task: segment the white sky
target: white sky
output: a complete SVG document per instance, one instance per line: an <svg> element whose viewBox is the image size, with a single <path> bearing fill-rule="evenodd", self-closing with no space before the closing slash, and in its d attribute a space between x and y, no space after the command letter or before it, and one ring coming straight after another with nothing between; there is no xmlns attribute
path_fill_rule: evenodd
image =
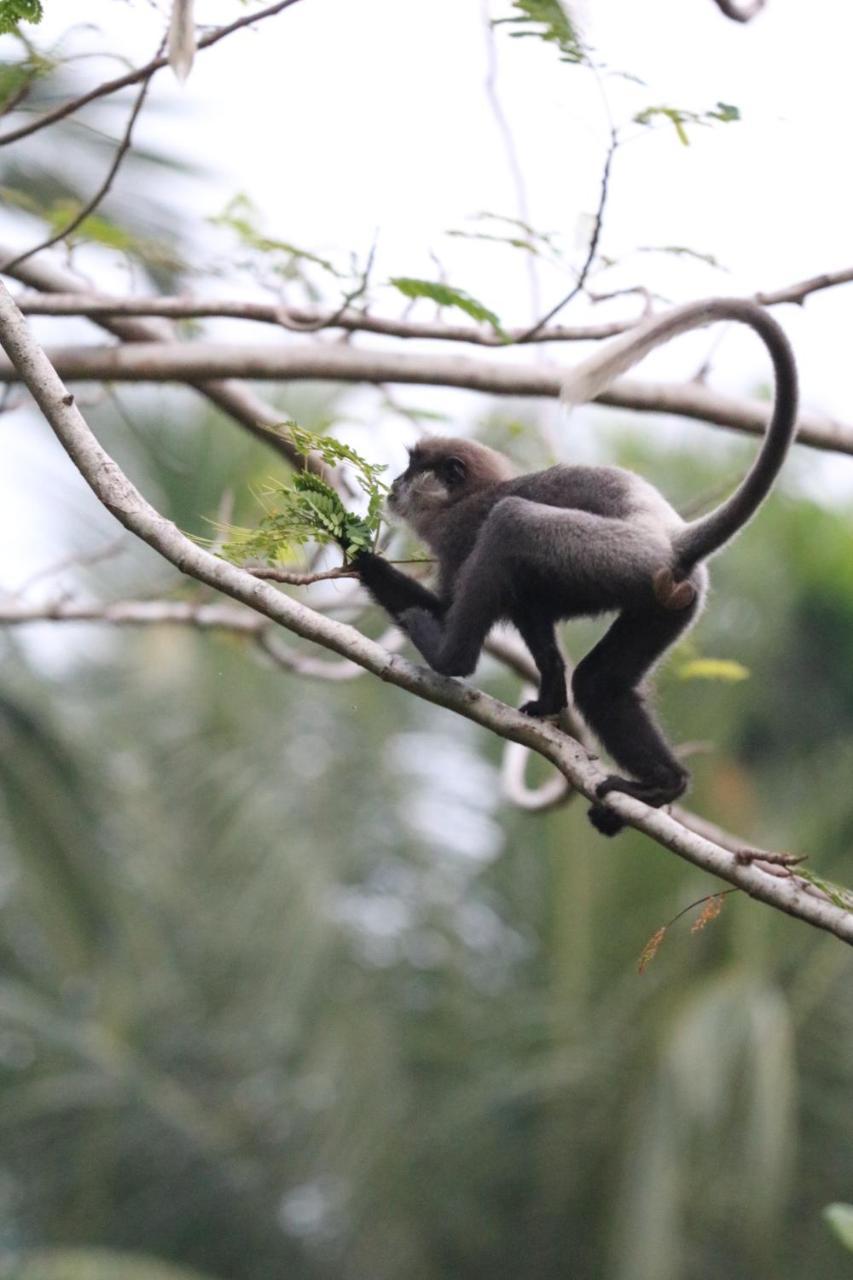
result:
<svg viewBox="0 0 853 1280"><path fill-rule="evenodd" d="M643 77L646 86L562 65L554 50L533 39L510 40L507 27L497 28L498 91L524 172L526 198L534 225L561 233L578 266L597 200L610 114L620 128L646 105L668 105L704 112L720 100L739 106L742 123L690 131L691 147L683 147L670 127L625 130L635 138L617 154L601 250L625 261L606 284L643 284L679 301L709 293L769 288L853 263L850 144L853 7L840 0L768 0L767 11L745 27L725 19L710 0L577 0L575 9L602 64ZM139 135L200 162L211 176L180 191L181 204L198 212L201 261L221 261L226 242L216 242L203 221L242 190L262 209L268 233L323 252L365 252L378 228L377 279L395 274L435 276L430 250L441 256L451 282L472 292L511 325L531 318L531 298L524 256L445 237L480 210L516 215L519 203L496 119L483 88L488 67L483 0L303 0L289 11L202 54L183 88L165 71L154 82L151 99L178 109L150 115ZM24 548L37 564L51 558L44 500L62 490L68 465L45 440L46 430L19 412L3 420L4 463L0 480L0 546ZM811 298L805 309L776 309L797 346L806 404L853 423L849 347L853 285ZM158 45L163 24L149 0L87 0L86 18L102 30L85 35L86 46L120 49L138 64ZM751 392L768 378L763 353L750 337L731 331L715 356L713 384L729 391ZM708 349L708 335L690 338L648 363L676 376L689 375ZM636 246L675 244L714 254L730 275L684 259L630 254ZM853 485L853 464L810 453L806 461L821 485L829 474ZM197 0L197 19L213 25L244 12L233 0ZM63 0L47 0L47 31L60 32L70 9ZM551 273L539 281L546 304L565 290L567 281ZM635 305L630 299L592 313L598 319ZM238 330L254 340L279 340L273 330ZM0 582L10 584L21 576L0 566ZM507 0L494 0L493 15L509 13ZM567 320L588 318L582 306L565 314ZM220 293L228 286L217 278L209 290ZM39 327L55 338L57 321ZM81 63L94 76L100 64Z"/></svg>

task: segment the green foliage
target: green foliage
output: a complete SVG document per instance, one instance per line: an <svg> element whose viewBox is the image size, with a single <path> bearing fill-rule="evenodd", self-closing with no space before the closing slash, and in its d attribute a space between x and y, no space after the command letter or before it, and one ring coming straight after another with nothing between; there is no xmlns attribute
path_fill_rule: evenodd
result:
<svg viewBox="0 0 853 1280"><path fill-rule="evenodd" d="M40 0L0 0L0 35L14 32L20 22L25 21L29 23L36 24L40 22L43 16L43 6Z"/></svg>
<svg viewBox="0 0 853 1280"><path fill-rule="evenodd" d="M707 680L717 680L732 683L740 682L749 678L750 673L747 667L734 660L710 658L692 658L680 665L677 669L677 675L682 680L702 679Z"/></svg>
<svg viewBox="0 0 853 1280"><path fill-rule="evenodd" d="M98 1248L80 1249L41 1249L15 1254L3 1261L2 1276L15 1280L116 1280L118 1276L123 1280L206 1280L200 1272L176 1266L153 1257Z"/></svg>
<svg viewBox="0 0 853 1280"><path fill-rule="evenodd" d="M454 229L447 231L448 236L455 238L503 245L529 253L534 256L551 260L562 257L552 234L538 231L523 220L487 212L483 212L474 216L471 220L492 226L497 224L495 230L481 231ZM504 226L510 230L503 231Z"/></svg>
<svg viewBox="0 0 853 1280"><path fill-rule="evenodd" d="M407 277L395 277L388 282L406 297L411 299L424 298L431 299L441 307L453 307L461 310L475 320L489 324L495 332L501 336L505 336L499 319L497 315L467 293L442 283Z"/></svg>
<svg viewBox="0 0 853 1280"><path fill-rule="evenodd" d="M367 499L367 509L363 515L347 510L334 488L323 478L308 470L296 471L288 481L269 484L259 496L266 513L256 529L228 527L229 540L222 547L222 555L236 564L256 559L271 564L282 563L291 557L295 549L309 542L339 544L348 559L374 545L380 525L382 504L387 487L379 477L385 467L369 463L350 447L333 437L317 435L287 421L278 428L302 457L316 456L329 466L347 466Z"/></svg>
<svg viewBox="0 0 853 1280"><path fill-rule="evenodd" d="M700 113L667 106L656 106L647 108L634 116L634 122L644 125L653 125L658 118L662 117L672 124L681 143L686 146L690 144L686 126L707 126L713 122L728 123L740 121L740 110L732 104L718 102L715 108Z"/></svg>
<svg viewBox="0 0 853 1280"><path fill-rule="evenodd" d="M513 8L518 11L518 16L497 20L494 25L508 25L518 28L509 33L515 38L536 37L559 48L561 61L577 64L585 63L588 59L587 53L574 26L559 0L513 0Z"/></svg>
<svg viewBox="0 0 853 1280"><path fill-rule="evenodd" d="M837 1237L846 1248L853 1253L853 1205L841 1203L834 1203L827 1206L823 1212L823 1216Z"/></svg>
<svg viewBox="0 0 853 1280"><path fill-rule="evenodd" d="M260 214L251 200L244 194L238 194L227 205L222 213L210 219L211 224L230 230L244 247L273 259L274 269L287 278L301 278L303 265L310 264L339 279L342 275L330 260L302 248L288 241L268 236L258 226Z"/></svg>

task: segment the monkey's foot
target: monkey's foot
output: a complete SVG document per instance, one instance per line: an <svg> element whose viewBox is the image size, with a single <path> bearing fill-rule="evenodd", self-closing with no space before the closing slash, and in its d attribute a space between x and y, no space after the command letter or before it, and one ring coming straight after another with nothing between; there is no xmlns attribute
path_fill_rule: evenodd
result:
<svg viewBox="0 0 853 1280"><path fill-rule="evenodd" d="M653 808L657 808L675 801L687 788L689 775L685 769L673 769L658 781L645 783L611 774L596 787L596 794L599 799L614 791L633 796ZM626 825L625 821L606 805L594 804L587 813L593 826L603 834L610 836L618 834Z"/></svg>
<svg viewBox="0 0 853 1280"><path fill-rule="evenodd" d="M530 700L519 708L520 712L525 715L536 718L556 720L568 704L556 705L553 701L545 699Z"/></svg>
<svg viewBox="0 0 853 1280"><path fill-rule="evenodd" d="M620 833L626 826L625 821L611 809L604 805L594 804L588 811L588 818L595 829L605 836L611 837Z"/></svg>

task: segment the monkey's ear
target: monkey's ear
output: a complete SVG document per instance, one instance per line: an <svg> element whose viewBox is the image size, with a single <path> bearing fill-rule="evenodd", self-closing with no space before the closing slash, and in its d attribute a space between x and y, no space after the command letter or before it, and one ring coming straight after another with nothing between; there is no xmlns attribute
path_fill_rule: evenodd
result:
<svg viewBox="0 0 853 1280"><path fill-rule="evenodd" d="M442 466L442 474L447 483L451 485L460 484L464 482L467 476L467 467L465 462L460 457L452 456L445 460Z"/></svg>

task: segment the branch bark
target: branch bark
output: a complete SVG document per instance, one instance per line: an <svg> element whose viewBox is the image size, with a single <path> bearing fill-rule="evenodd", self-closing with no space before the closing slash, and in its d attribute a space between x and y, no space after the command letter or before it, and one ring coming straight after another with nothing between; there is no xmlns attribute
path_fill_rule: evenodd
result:
<svg viewBox="0 0 853 1280"><path fill-rule="evenodd" d="M47 296L27 293L17 296L16 301L24 314L59 316L84 316L90 318L133 316L166 317L175 319L224 318L242 319L302 331L318 326L353 332L363 331L403 339L436 340L499 348L521 341L529 331L522 328L507 329L505 339L487 327L422 322L373 315L353 309L341 311L331 323L322 324L325 313L318 308L226 299L196 299L178 296L143 298L120 298L75 292L67 295L55 293ZM619 335L634 327L638 320L630 320L575 326L552 326L542 330L535 339L536 343L591 341Z"/></svg>
<svg viewBox="0 0 853 1280"><path fill-rule="evenodd" d="M33 337L7 289L0 284L0 342L67 453L97 498L122 524L180 570L243 603L270 620L349 659L389 683L472 720L508 740L528 745L556 765L575 787L590 799L603 775L579 744L552 725L534 720L459 681L441 677L394 655L347 625L323 617L266 584L195 545L146 501L95 438L67 389ZM756 862L739 860L737 855L690 831L664 812L653 810L627 795L615 794L607 800L619 814L658 843L763 902L826 931L853 945L853 911L808 891L794 871L773 875Z"/></svg>
<svg viewBox="0 0 853 1280"><path fill-rule="evenodd" d="M447 386L496 395L553 398L559 395L563 373L557 368L508 361L504 363L457 356L437 356L368 350L328 343L247 346L219 343L175 343L149 342L144 345L102 347L82 346L49 348L48 356L61 376L70 381L186 382L196 386L224 377L282 381L308 380L353 383L390 383ZM595 400L599 404L645 412L681 416L759 436L765 432L770 407L761 401L728 397L697 382L666 384L621 377ZM799 420L797 442L853 455L853 427L803 411ZM20 375L9 360L0 361L0 383L17 382Z"/></svg>

